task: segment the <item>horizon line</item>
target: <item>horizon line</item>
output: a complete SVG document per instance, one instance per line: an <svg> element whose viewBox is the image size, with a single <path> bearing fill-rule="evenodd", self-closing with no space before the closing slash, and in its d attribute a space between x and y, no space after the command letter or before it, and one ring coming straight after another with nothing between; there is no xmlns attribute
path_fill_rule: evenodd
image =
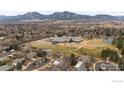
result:
<svg viewBox="0 0 124 93"><path fill-rule="evenodd" d="M124 16L124 11L68 11L69 12L70 12L82 15L91 15L89 16L102 15L100 14L105 15L119 16ZM52 14L56 12L63 12L67 11L67 10L63 11L0 11L0 15L3 16L14 16L21 15L25 14L29 12L37 12L41 14L48 15Z"/></svg>

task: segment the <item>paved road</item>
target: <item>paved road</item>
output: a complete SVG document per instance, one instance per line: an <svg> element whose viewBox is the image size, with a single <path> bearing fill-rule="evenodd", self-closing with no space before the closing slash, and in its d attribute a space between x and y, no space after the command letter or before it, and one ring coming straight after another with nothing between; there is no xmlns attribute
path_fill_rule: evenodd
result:
<svg viewBox="0 0 124 93"><path fill-rule="evenodd" d="M39 60L34 61L29 64L28 65L23 71L30 71L34 70L38 68L40 68L44 66L50 62L38 62L42 59L37 59Z"/></svg>

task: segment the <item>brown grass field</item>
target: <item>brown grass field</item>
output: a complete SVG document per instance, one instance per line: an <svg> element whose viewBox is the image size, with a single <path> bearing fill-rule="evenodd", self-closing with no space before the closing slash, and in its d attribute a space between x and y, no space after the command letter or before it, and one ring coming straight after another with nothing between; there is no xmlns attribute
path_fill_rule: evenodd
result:
<svg viewBox="0 0 124 93"><path fill-rule="evenodd" d="M85 54L97 57L100 57L101 51L104 49L108 48L115 49L115 48L114 46L110 44L106 44L102 39L98 39L96 38L89 40L85 40L79 43L74 43L76 42L70 43L65 43L67 44L63 43L53 44L49 41L48 37L47 39L44 39L36 41L31 42L31 46L34 48L50 49L56 52L56 51L60 51L66 54L72 54L70 53L81 54Z"/></svg>

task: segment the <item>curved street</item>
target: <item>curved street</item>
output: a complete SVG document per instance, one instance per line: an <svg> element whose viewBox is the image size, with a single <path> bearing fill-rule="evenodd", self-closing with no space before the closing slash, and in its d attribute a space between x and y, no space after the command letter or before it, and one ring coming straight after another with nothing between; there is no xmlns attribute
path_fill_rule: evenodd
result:
<svg viewBox="0 0 124 93"><path fill-rule="evenodd" d="M34 61L28 64L23 70L24 71L28 71L37 70L39 68L43 67L51 62L51 60L47 62L42 62L41 59L42 58L39 59Z"/></svg>

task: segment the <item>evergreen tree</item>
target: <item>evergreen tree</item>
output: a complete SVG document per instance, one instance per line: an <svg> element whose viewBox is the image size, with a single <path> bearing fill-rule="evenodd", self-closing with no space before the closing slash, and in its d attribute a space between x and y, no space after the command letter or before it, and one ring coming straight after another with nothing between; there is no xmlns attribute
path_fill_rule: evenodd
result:
<svg viewBox="0 0 124 93"><path fill-rule="evenodd" d="M76 54L71 54L70 58L71 66L73 66L77 64L77 59L75 55Z"/></svg>
<svg viewBox="0 0 124 93"><path fill-rule="evenodd" d="M108 49L102 50L101 57L104 58L110 57L112 60L117 62L119 58L117 51L109 49L110 48L106 48Z"/></svg>

